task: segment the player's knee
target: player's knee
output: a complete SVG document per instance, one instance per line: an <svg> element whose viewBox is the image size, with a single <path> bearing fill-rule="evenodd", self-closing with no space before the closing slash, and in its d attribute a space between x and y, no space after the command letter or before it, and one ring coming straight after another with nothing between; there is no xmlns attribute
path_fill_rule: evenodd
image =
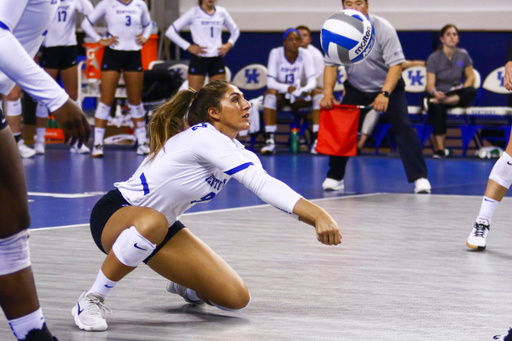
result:
<svg viewBox="0 0 512 341"><path fill-rule="evenodd" d="M166 236L169 227L168 222L165 216L161 213L155 210L151 210L142 215L141 218L134 222L134 225L139 233L147 239L156 244L160 244Z"/></svg>
<svg viewBox="0 0 512 341"><path fill-rule="evenodd" d="M0 238L0 276L9 275L24 269L31 265L28 243L29 233L27 229L7 238Z"/></svg>
<svg viewBox="0 0 512 341"><path fill-rule="evenodd" d="M501 186L509 189L512 183L512 158L509 154L505 152L498 160L495 164L490 174L489 178L497 183Z"/></svg>
<svg viewBox="0 0 512 341"><path fill-rule="evenodd" d="M277 110L277 93L269 93L264 95L263 107L268 109Z"/></svg>
<svg viewBox="0 0 512 341"><path fill-rule="evenodd" d="M231 288L229 291L229 295L219 304L212 302L216 307L222 310L229 311L233 311L242 309L246 307L250 304L251 298L248 288L245 284Z"/></svg>

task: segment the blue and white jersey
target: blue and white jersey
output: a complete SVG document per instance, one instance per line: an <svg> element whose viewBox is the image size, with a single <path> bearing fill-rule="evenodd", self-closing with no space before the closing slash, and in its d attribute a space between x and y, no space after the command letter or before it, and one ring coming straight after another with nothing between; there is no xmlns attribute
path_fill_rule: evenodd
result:
<svg viewBox="0 0 512 341"><path fill-rule="evenodd" d="M299 48L297 59L292 63L286 58L285 53L284 46L273 48L270 52L267 69L267 87L270 89L274 89L281 93L286 93L291 85L300 88L301 80L307 80L308 82L307 91L312 91L316 86L316 72L312 56L305 48Z"/></svg>
<svg viewBox="0 0 512 341"><path fill-rule="evenodd" d="M93 11L94 7L89 0L58 0L58 5L57 12L49 28L42 45L46 47L65 46L70 46L77 45L76 34L76 11L86 15L87 15Z"/></svg>
<svg viewBox="0 0 512 341"><path fill-rule="evenodd" d="M286 212L292 212L295 205L301 196L294 192L281 182L269 176L263 169L260 161L254 153L247 150L240 142L231 139L218 131L215 127L208 123L202 123L194 126L174 136L165 143L164 147L153 160L145 160L130 179L124 182L119 182L114 184L129 203L135 206L151 207L165 215L170 227L188 209L198 203L204 203L213 199L232 177L241 182L264 200Z"/></svg>
<svg viewBox="0 0 512 341"><path fill-rule="evenodd" d="M94 8L93 12L88 15L82 24L84 31L96 42L100 40L101 36L96 32L92 26L100 18L105 17L108 29L108 37L114 36L118 38L118 44L110 47L115 50L126 51L137 51L143 47L136 42L137 35L142 34L147 40L151 33L151 20L147 6L143 0L133 0L126 4L117 0L103 0Z"/></svg>
<svg viewBox="0 0 512 341"><path fill-rule="evenodd" d="M61 87L42 69L32 60L39 49L57 9L58 0L0 0L0 46L4 47L0 49L0 93L6 95L11 91L16 83L36 100L45 104L52 112L58 109L70 98Z"/></svg>
<svg viewBox="0 0 512 341"><path fill-rule="evenodd" d="M179 36L178 32L189 25L190 27L193 43L199 46L206 47L206 52L202 57L218 57L218 49L222 44L222 27L225 26L230 32L229 42L234 45L240 34L240 32L236 24L230 16L226 9L220 6L215 6L215 12L211 15L207 14L200 6L195 6L187 11L170 26L166 32L166 36L181 48L186 51L191 44Z"/></svg>

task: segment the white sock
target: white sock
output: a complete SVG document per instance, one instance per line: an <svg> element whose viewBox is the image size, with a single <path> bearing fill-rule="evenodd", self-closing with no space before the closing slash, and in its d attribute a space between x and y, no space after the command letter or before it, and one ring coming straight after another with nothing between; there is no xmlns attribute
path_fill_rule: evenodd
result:
<svg viewBox="0 0 512 341"><path fill-rule="evenodd" d="M197 295L197 294L194 290L187 288L187 292L186 294L189 299L193 301L201 301L201 300Z"/></svg>
<svg viewBox="0 0 512 341"><path fill-rule="evenodd" d="M103 145L103 142L106 129L104 128L95 127L94 134L94 145Z"/></svg>
<svg viewBox="0 0 512 341"><path fill-rule="evenodd" d="M477 219L483 219L487 220L490 224L495 211L497 208L500 202L491 198L484 196L482 202L480 211Z"/></svg>
<svg viewBox="0 0 512 341"><path fill-rule="evenodd" d="M42 310L40 307L39 309L29 314L19 318L8 321L11 328L15 336L19 340L26 339L27 334L32 330L41 330L43 327L45 321L43 315Z"/></svg>
<svg viewBox="0 0 512 341"><path fill-rule="evenodd" d="M319 124L313 124L312 129L313 133L317 133L319 130Z"/></svg>
<svg viewBox="0 0 512 341"><path fill-rule="evenodd" d="M142 127L140 127L135 129L135 135L137 139L138 145L142 145L142 144L146 143L146 134L147 134L146 130L146 126ZM136 123L139 124L141 123Z"/></svg>
<svg viewBox="0 0 512 341"><path fill-rule="evenodd" d="M36 142L42 143L44 144L45 142L45 138L46 128L36 128Z"/></svg>
<svg viewBox="0 0 512 341"><path fill-rule="evenodd" d="M266 125L265 128L265 132L270 133L275 133L277 130L277 125Z"/></svg>
<svg viewBox="0 0 512 341"><path fill-rule="evenodd" d="M87 295L91 293L96 293L100 295L104 298L106 298L110 292L117 283L117 281L113 281L107 278L103 273L101 269L100 269L96 279L95 282L91 288L86 294Z"/></svg>

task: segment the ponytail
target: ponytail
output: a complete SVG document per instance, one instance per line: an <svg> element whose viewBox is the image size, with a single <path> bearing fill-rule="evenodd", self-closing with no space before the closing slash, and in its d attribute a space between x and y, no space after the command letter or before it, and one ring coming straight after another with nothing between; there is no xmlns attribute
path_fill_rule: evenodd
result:
<svg viewBox="0 0 512 341"><path fill-rule="evenodd" d="M173 96L173 98L158 108L152 117L148 127L150 139L150 147L149 160L152 160L156 155L165 145L166 141L183 130L183 120L187 112L192 101L197 94L195 90L191 89L187 90L184 90Z"/></svg>

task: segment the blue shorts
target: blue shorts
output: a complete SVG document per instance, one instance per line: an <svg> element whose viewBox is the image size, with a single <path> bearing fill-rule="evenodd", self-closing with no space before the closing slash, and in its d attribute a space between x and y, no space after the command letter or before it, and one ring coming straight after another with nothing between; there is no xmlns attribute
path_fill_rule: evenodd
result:
<svg viewBox="0 0 512 341"><path fill-rule="evenodd" d="M128 72L135 71L143 71L142 67L141 54L141 50L135 51L127 51L115 50L105 46L101 67L101 71L114 71L121 72L121 70Z"/></svg>
<svg viewBox="0 0 512 341"><path fill-rule="evenodd" d="M67 46L45 47L41 49L42 54L40 60L40 65L44 68L51 69L64 70L77 65L77 46L76 45L72 46Z"/></svg>
<svg viewBox="0 0 512 341"><path fill-rule="evenodd" d="M188 74L193 75L200 75L204 76L208 75L210 77L214 76L218 74L225 74L225 65L222 57L200 57L193 55L190 58Z"/></svg>

